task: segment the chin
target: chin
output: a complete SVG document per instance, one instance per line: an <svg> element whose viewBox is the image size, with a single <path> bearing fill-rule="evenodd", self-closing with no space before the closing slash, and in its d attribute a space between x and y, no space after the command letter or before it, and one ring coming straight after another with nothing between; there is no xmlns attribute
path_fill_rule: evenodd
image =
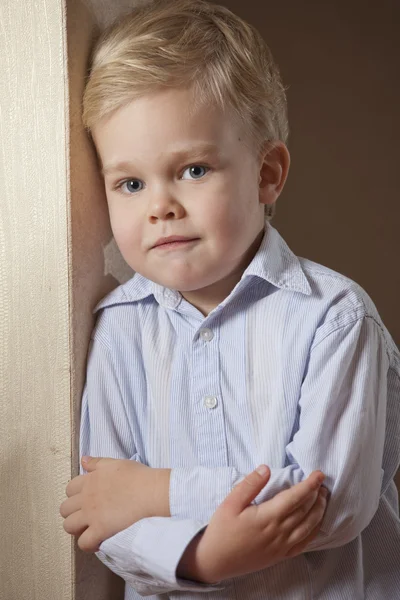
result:
<svg viewBox="0 0 400 600"><path fill-rule="evenodd" d="M176 290L180 292L192 292L206 287L213 282L205 281L199 278L187 277L178 277L174 276L172 277L166 277L161 280L157 280L159 284L170 289Z"/></svg>

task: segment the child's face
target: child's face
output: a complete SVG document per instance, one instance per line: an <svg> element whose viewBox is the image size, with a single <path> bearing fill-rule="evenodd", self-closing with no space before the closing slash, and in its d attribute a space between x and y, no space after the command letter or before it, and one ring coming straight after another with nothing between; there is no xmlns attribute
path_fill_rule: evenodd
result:
<svg viewBox="0 0 400 600"><path fill-rule="evenodd" d="M261 239L264 223L264 204L266 197L260 191L260 159L246 142L245 134L230 115L210 106L193 109L191 91L183 89L171 89L135 100L95 126L93 136L102 163L111 224L115 239L125 260L135 271L164 286L184 292L196 293L229 280L235 285L254 254ZM189 241L166 245L155 246L160 239L168 236L185 236Z"/></svg>

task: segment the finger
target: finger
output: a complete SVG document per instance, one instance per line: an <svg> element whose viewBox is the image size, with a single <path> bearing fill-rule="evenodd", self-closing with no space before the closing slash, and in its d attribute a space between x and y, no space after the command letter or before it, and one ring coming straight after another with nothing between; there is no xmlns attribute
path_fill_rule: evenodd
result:
<svg viewBox="0 0 400 600"><path fill-rule="evenodd" d="M320 493L317 500L307 516L305 518L293 531L288 538L288 544L291 548L302 542L308 538L316 528L320 529L327 503L326 497L321 493Z"/></svg>
<svg viewBox="0 0 400 600"><path fill-rule="evenodd" d="M318 524L310 534L310 535L301 542L292 547L288 553L287 553L285 558L291 558L299 555L303 553L307 550L308 545L316 538L320 530L320 524Z"/></svg>
<svg viewBox="0 0 400 600"><path fill-rule="evenodd" d="M281 521L281 526L283 530L289 533L293 531L305 518L313 507L318 498L319 490L316 490L309 494L309 495L305 502L298 508L288 515L287 518Z"/></svg>
<svg viewBox="0 0 400 600"><path fill-rule="evenodd" d="M64 520L63 526L65 531L71 535L77 536L82 534L88 526L87 519L85 518L82 510L78 510L80 511L75 512L69 516Z"/></svg>
<svg viewBox="0 0 400 600"><path fill-rule="evenodd" d="M101 457L100 457L83 456L81 459L81 463L83 468L88 472L91 472L95 470L98 464L102 459Z"/></svg>
<svg viewBox="0 0 400 600"><path fill-rule="evenodd" d="M308 502L310 498L316 490L318 490L325 477L324 474L319 471L315 471L305 480L284 491L280 492L269 501L269 509L268 513L270 516L270 509L275 510L276 518L282 520L286 519L288 515L292 513L304 504ZM260 504L259 508L263 506Z"/></svg>
<svg viewBox="0 0 400 600"><path fill-rule="evenodd" d="M92 527L88 527L82 534L79 538L77 543L80 549L86 552L95 552L99 550L99 547L102 541L98 537L94 532Z"/></svg>
<svg viewBox="0 0 400 600"><path fill-rule="evenodd" d="M319 523L304 540L298 544L294 545L287 554L286 558L294 557L305 552L309 544L317 537L317 536L320 531L321 523Z"/></svg>
<svg viewBox="0 0 400 600"><path fill-rule="evenodd" d="M83 486L84 480L85 475L79 475L75 477L67 484L66 489L66 494L69 498L70 497L81 492Z"/></svg>
<svg viewBox="0 0 400 600"><path fill-rule="evenodd" d="M270 470L266 465L262 465L249 474L238 484L234 488L221 505L226 509L232 511L232 514L238 514L244 510L255 498L262 489L267 483L270 477Z"/></svg>
<svg viewBox="0 0 400 600"><path fill-rule="evenodd" d="M60 509L60 515L64 518L66 518L73 513L81 509L82 505L82 495L78 493L78 494L72 496L68 498L61 504Z"/></svg>

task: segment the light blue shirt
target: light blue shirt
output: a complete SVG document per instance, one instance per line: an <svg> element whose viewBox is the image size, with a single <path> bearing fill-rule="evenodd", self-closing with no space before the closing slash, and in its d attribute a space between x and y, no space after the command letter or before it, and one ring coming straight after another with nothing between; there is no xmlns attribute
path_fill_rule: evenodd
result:
<svg viewBox="0 0 400 600"><path fill-rule="evenodd" d="M125 599L132 600L147 596L157 599L263 600L391 600L400 599L400 528L398 496L393 480L400 458L400 354L367 293L353 281L319 264L294 256L275 228L268 224L260 249L229 296L206 317L173 290L166 289L138 274L108 295L96 308L98 316L90 347L81 419L81 454L134 459L154 467L172 467L170 490L171 518L146 518L102 543L98 557L127 582ZM258 503L304 479L315 469L323 470L331 496L320 533L305 553L268 569L210 586L176 578L176 568L188 543L204 526L235 484L262 462L271 467L271 480L257 498Z"/></svg>

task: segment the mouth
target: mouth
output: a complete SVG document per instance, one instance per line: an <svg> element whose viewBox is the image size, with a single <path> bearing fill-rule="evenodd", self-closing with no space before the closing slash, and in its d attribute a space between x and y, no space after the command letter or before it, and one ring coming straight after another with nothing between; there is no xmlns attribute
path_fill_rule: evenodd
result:
<svg viewBox="0 0 400 600"><path fill-rule="evenodd" d="M199 240L199 238L189 238L181 236L169 236L171 237L163 238L159 239L153 247L153 249L159 249L163 250L184 248L182 247L188 246Z"/></svg>

